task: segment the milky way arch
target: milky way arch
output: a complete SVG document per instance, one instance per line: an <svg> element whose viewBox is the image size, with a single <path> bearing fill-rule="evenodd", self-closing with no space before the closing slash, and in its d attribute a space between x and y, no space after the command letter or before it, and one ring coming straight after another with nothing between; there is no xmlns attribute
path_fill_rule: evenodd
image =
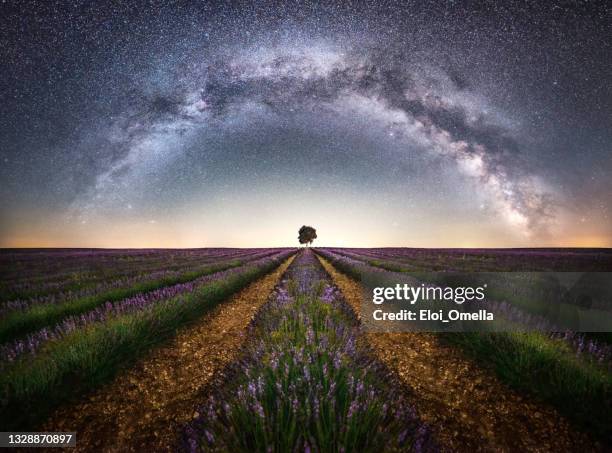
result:
<svg viewBox="0 0 612 453"><path fill-rule="evenodd" d="M96 176L94 186L74 203L74 207L82 213L97 207L102 200L112 198L117 189L129 185L132 177L146 167L162 165L180 154L183 143L212 125L230 122L246 106L254 106L280 116L297 111L316 112L322 109L341 115L359 114L371 118L374 123L406 146L406 153L414 152L415 147L453 163L466 179L472 180L491 201L492 206L509 224L528 236L545 233L549 222L554 216L555 198L538 177L530 173L522 157L523 151L514 137L514 124L505 114L472 90L467 82L430 65L408 62L397 56L391 58L382 51L353 52L329 46L313 45L263 47L242 50L199 64L197 69L182 75L182 80L173 91L138 100L129 111L118 115L110 134L114 150L109 164Z"/></svg>

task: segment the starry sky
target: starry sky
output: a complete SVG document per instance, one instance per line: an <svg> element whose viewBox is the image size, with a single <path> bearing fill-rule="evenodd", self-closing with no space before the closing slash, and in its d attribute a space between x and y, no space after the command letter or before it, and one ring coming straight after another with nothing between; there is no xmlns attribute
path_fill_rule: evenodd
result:
<svg viewBox="0 0 612 453"><path fill-rule="evenodd" d="M305 223L318 229L318 245L351 246L481 247L554 246L611 247L612 238L612 9L603 2L465 2L453 1L267 2L196 2L4 1L0 10L0 247L176 247L297 245L297 230Z"/></svg>

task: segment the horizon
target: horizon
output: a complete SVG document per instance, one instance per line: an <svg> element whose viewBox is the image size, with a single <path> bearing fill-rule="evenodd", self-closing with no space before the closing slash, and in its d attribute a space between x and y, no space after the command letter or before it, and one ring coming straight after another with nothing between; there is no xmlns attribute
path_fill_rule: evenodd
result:
<svg viewBox="0 0 612 453"><path fill-rule="evenodd" d="M327 245L323 246L313 245L309 246L299 245L294 246L284 245L286 246L237 247L225 246L219 247L215 246L201 247L0 247L0 251L21 250L120 250L187 250L210 249L285 249L297 248L348 249L392 249L431 250L441 250L450 251L454 250L475 251L479 250L492 251L508 251L515 250L519 251L542 250L550 251L559 250L567 251L571 250L582 251L590 250L603 251L612 251L612 247L414 247L406 246L358 247L340 247Z"/></svg>

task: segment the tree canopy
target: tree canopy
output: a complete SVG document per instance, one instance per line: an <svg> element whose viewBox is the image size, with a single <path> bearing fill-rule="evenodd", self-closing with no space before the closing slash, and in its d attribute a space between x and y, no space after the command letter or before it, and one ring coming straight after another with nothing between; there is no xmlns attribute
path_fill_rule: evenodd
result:
<svg viewBox="0 0 612 453"><path fill-rule="evenodd" d="M313 240L317 238L316 229L310 226L305 225L300 228L298 233L299 233L298 239L301 245L302 244L310 244L314 241Z"/></svg>

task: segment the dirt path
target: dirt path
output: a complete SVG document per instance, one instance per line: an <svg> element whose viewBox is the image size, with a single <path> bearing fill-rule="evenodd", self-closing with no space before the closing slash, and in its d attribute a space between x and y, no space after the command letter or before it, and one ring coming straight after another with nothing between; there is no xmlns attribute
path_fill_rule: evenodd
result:
<svg viewBox="0 0 612 453"><path fill-rule="evenodd" d="M173 451L181 425L194 417L193 409L201 389L205 387L215 372L233 360L244 340L244 329L260 306L266 302L271 291L293 259L292 256L275 271L251 284L206 315L196 324L186 328L169 344L153 351L134 366L119 375L108 385L96 392L85 401L58 410L44 425L42 431L77 431L77 451L119 451L124 452Z"/></svg>
<svg viewBox="0 0 612 453"><path fill-rule="evenodd" d="M533 402L504 385L493 374L462 355L460 351L441 343L435 335L424 333L365 333L366 340L382 360L391 370L395 371L412 391L414 403L421 419L431 425L439 441L453 451L545 451L564 452L602 450L584 435L573 430L569 422L558 414L553 408ZM319 257L322 264L344 294L346 299L357 313L361 312L363 290L358 283L336 270L329 262Z"/></svg>

